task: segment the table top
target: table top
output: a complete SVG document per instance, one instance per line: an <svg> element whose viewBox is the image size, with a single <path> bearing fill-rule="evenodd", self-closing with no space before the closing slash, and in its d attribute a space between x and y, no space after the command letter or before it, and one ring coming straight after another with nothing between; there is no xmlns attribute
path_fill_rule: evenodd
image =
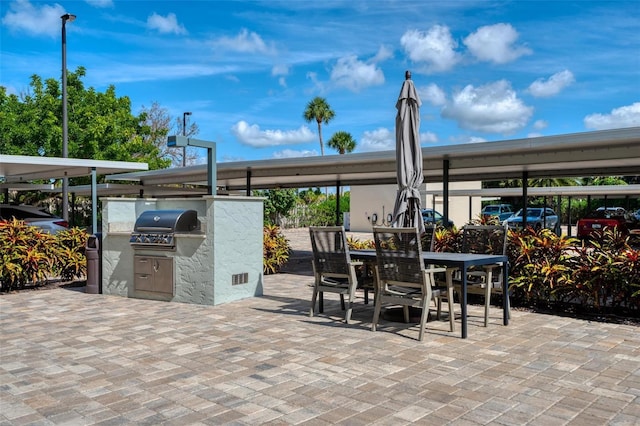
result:
<svg viewBox="0 0 640 426"><path fill-rule="evenodd" d="M425 262L441 265L450 266L458 266L462 265L463 267L501 263L508 260L506 255L493 255L483 254L461 253L437 252L422 252L422 257ZM355 259L375 259L376 255L375 249L365 249L363 250L350 250L351 257Z"/></svg>

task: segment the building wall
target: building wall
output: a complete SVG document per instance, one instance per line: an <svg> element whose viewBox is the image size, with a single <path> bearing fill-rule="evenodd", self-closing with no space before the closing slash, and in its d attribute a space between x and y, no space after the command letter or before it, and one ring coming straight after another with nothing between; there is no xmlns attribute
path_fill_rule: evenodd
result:
<svg viewBox="0 0 640 426"><path fill-rule="evenodd" d="M396 194L399 187L395 185L380 185L354 186L350 187L350 211L349 220L350 230L354 232L371 232L374 225L384 225L388 224L389 215L393 213ZM479 197L449 197L449 217L458 228L468 222L470 217L473 218L480 214L481 208L481 202ZM442 190L442 184L429 183L424 185L421 192L422 196L421 202L423 207L429 207L443 213L443 196L434 197L425 193L429 190ZM449 184L449 189L481 189L481 182L455 182Z"/></svg>
<svg viewBox="0 0 640 426"><path fill-rule="evenodd" d="M200 199L186 198L164 199L139 199L109 198L103 199L103 252L102 281L103 294L201 304L220 304L248 297L262 295L263 287L262 265L263 241L263 199L258 197L229 197L207 196ZM128 240L138 216L144 211L166 209L197 210L202 230L198 233L176 235L176 251L145 249L133 250ZM136 290L134 286L134 255L174 258L174 295ZM247 276L247 282L234 283L234 274Z"/></svg>
<svg viewBox="0 0 640 426"><path fill-rule="evenodd" d="M471 220L476 218L480 215L482 207L480 197L457 196L451 196L449 199L449 218L454 221L454 225L459 228ZM443 183L428 183L427 188L427 194L425 194L425 206L432 208L443 214L444 198L440 195L433 195L428 193L430 191L442 191L443 187ZM449 190L481 189L481 182L477 181L471 182L453 182L449 184Z"/></svg>

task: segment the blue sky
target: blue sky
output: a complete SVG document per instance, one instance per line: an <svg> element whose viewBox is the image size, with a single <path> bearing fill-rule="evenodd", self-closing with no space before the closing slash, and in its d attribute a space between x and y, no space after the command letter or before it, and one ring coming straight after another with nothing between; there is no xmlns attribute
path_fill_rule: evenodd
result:
<svg viewBox="0 0 640 426"><path fill-rule="evenodd" d="M200 129L198 138L217 142L217 161L232 161L320 155L316 124L303 120L305 105L317 95L325 98L337 115L322 131L325 141L338 131L348 131L358 143L356 152L394 149L395 103L407 69L411 71L422 100L421 142L423 146L447 145L561 134L640 125L640 1L331 1L117 1L107 0L61 1L1 1L0 5L1 33L0 84L16 95L27 90L31 74L60 79L61 61L61 14L77 14L77 20L67 24L67 66L70 71L81 65L86 68L85 84L101 91L114 84L118 96L129 96L134 114L157 101L176 120L187 110Z"/></svg>

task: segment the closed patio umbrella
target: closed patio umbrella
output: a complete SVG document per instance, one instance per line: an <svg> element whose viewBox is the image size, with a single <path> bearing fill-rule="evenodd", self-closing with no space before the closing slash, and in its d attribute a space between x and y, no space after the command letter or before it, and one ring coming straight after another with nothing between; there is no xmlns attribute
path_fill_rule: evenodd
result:
<svg viewBox="0 0 640 426"><path fill-rule="evenodd" d="M393 226L406 227L417 227L421 234L425 229L421 214L420 187L423 182L423 163L419 132L420 120L419 109L421 101L411 78L411 72L407 71L396 105L397 110L396 123L396 159L398 190L393 213Z"/></svg>

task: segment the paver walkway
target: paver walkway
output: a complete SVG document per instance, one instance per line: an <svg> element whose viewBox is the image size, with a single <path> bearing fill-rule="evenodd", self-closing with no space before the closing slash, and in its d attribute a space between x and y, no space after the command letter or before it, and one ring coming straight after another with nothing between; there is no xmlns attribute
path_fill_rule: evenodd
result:
<svg viewBox="0 0 640 426"><path fill-rule="evenodd" d="M636 326L597 323L569 318L514 311L508 328L501 325L502 310L493 308L488 329L482 326L483 307L470 306L469 338L463 341L457 333L448 333L448 322L431 321L423 343L416 341L418 327L385 321L376 333L369 331L373 307L358 300L352 325L344 325L337 297L325 297L325 314L309 318L311 272L270 275L264 278L264 296L216 306L204 306L85 294L81 290L61 289L0 295L0 425L51 424L84 425L155 424L225 424L396 425L400 424L513 425L640 425L640 330ZM304 232L292 237L296 245L304 242Z"/></svg>

